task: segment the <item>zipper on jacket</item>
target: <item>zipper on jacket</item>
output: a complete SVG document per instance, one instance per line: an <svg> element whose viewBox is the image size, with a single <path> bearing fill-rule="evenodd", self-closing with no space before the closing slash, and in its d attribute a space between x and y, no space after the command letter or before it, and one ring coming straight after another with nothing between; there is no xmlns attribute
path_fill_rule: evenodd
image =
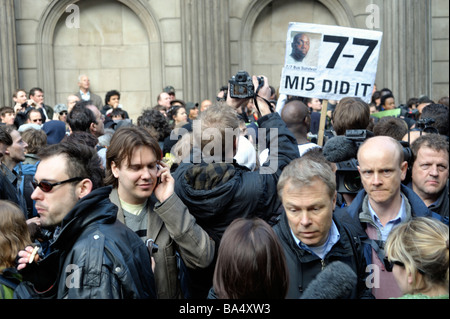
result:
<svg viewBox="0 0 450 319"><path fill-rule="evenodd" d="M324 269L326 265L325 264L325 260L323 259L321 259L321 270L325 270Z"/></svg>

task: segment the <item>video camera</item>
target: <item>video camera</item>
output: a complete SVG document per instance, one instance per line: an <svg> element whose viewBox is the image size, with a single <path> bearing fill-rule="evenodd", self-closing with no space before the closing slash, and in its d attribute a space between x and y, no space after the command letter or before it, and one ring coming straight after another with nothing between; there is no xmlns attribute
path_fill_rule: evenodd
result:
<svg viewBox="0 0 450 319"><path fill-rule="evenodd" d="M336 174L336 184L338 193L355 194L362 188L361 180L360 175L357 168L358 164L356 157L356 152L350 160L348 160L335 163L337 167ZM360 148L359 147L367 138L367 130L346 130L345 136L347 140L353 141L356 147L356 151Z"/></svg>
<svg viewBox="0 0 450 319"><path fill-rule="evenodd" d="M420 116L420 112L416 109L409 109L408 105L402 104L397 108L400 108L401 111L400 116L402 118L408 118L413 120L416 121L418 120Z"/></svg>
<svg viewBox="0 0 450 319"><path fill-rule="evenodd" d="M435 123L435 119L431 118L425 118L418 120L416 123L416 127L421 131L427 133L439 133L438 130L434 127L431 125Z"/></svg>
<svg viewBox="0 0 450 319"><path fill-rule="evenodd" d="M358 164L356 157L357 151L362 143L371 136L368 136L367 130L347 130L345 135L346 139L351 141L356 145L354 157L346 161L336 162L337 169L336 172L336 185L338 193L351 194L355 194L363 188L361 181L360 175L357 168ZM404 141L400 141L403 147L404 160L408 162L408 171L405 179L403 182L405 185L409 183L411 176L412 152L409 147L409 143Z"/></svg>

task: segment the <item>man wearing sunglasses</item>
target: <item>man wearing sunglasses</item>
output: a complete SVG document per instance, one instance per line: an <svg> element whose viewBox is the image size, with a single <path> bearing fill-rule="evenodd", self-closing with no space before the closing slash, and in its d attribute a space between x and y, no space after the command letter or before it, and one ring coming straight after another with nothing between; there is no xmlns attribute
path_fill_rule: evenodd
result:
<svg viewBox="0 0 450 319"><path fill-rule="evenodd" d="M24 278L21 291L26 287L32 298L56 298L83 299L98 298L103 299L156 298L154 279L149 252L139 237L116 219L117 207L109 199L110 187L103 187L103 172L100 166L100 160L94 148L70 142L62 142L57 144L49 145L38 154L41 159L36 172L34 183L36 187L31 197L35 201L42 227L55 227L54 236L51 240L50 253L42 259L38 255L33 258L33 248L29 246L19 252L18 267Z"/></svg>

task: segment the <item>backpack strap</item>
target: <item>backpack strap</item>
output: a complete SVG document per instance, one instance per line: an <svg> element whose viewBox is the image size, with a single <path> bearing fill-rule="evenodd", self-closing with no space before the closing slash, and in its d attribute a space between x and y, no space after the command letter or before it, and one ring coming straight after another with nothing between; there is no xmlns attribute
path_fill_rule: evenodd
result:
<svg viewBox="0 0 450 319"><path fill-rule="evenodd" d="M9 288L13 290L14 291L18 284L18 283L7 278L5 278L1 273L0 276L0 299L4 299L12 297L12 293L7 293L9 292L5 289L8 288Z"/></svg>
<svg viewBox="0 0 450 319"><path fill-rule="evenodd" d="M385 243L384 241L369 239L371 238L366 238L362 240L363 243L368 244L369 244L376 253L382 263L385 257L385 253L384 248Z"/></svg>
<svg viewBox="0 0 450 319"><path fill-rule="evenodd" d="M18 283L17 281L13 281L7 278L5 278L1 273L0 275L0 284L4 285L12 289L15 289L17 287Z"/></svg>

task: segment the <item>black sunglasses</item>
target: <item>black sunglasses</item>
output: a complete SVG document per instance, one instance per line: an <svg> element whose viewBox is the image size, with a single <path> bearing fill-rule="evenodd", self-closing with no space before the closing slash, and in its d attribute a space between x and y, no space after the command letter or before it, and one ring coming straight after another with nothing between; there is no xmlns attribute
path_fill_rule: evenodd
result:
<svg viewBox="0 0 450 319"><path fill-rule="evenodd" d="M392 272L394 264L403 267L405 267L405 265L399 261L390 261L386 256L383 260L383 261L386 271L391 272Z"/></svg>
<svg viewBox="0 0 450 319"><path fill-rule="evenodd" d="M383 261L386 271L391 272L392 272L394 264L404 268L405 267L404 263L403 263L399 261L390 261L386 256L383 260ZM423 274L422 275L426 273L420 269L417 269L419 273Z"/></svg>
<svg viewBox="0 0 450 319"><path fill-rule="evenodd" d="M44 192L50 192L53 188L55 186L60 185L66 183L78 181L85 179L81 177L75 177L66 180L54 183L51 183L46 181L42 181L38 183L34 180L32 182L32 186L33 184L34 188L38 187Z"/></svg>

